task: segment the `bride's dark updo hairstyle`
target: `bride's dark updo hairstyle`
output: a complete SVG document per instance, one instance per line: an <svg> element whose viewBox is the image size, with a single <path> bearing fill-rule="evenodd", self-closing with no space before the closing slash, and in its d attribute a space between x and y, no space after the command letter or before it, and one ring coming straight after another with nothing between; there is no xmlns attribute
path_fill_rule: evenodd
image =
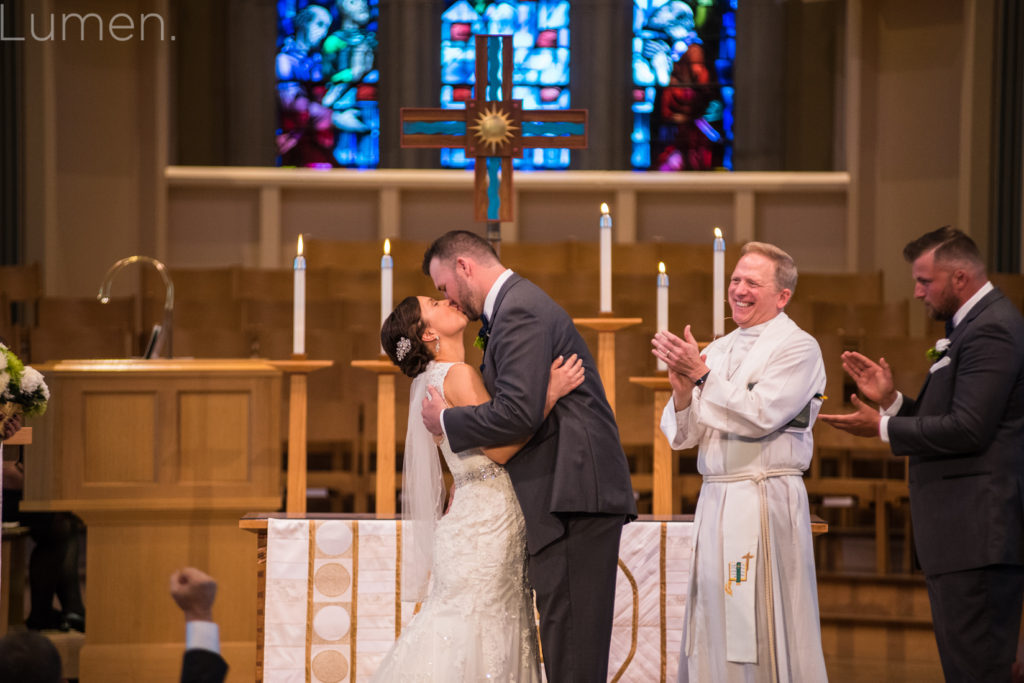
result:
<svg viewBox="0 0 1024 683"><path fill-rule="evenodd" d="M426 326L421 317L420 303L417 297L411 296L404 298L382 324L381 339L382 346L391 361L406 375L413 378L422 373L433 358L431 351L421 338ZM401 359L398 358L399 344L403 338L408 340L409 345Z"/></svg>

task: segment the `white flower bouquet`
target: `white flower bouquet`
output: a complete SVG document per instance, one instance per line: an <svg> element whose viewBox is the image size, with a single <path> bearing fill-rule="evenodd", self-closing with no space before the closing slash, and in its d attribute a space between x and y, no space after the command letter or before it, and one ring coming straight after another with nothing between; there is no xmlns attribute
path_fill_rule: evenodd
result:
<svg viewBox="0 0 1024 683"><path fill-rule="evenodd" d="M45 412L50 395L49 390L41 373L30 366L26 366L8 347L0 342L0 430L9 421L18 415L33 416L40 415Z"/></svg>

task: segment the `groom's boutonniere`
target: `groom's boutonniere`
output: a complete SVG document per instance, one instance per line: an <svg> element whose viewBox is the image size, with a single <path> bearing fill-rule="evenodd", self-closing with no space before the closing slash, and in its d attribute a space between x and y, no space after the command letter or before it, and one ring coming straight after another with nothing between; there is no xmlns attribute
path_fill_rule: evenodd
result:
<svg viewBox="0 0 1024 683"><path fill-rule="evenodd" d="M941 359L945 354L951 343L948 338L942 338L937 340L934 346L927 350L926 357L933 363Z"/></svg>
<svg viewBox="0 0 1024 683"><path fill-rule="evenodd" d="M482 351L485 351L487 343L489 336L489 334L482 326L479 332L473 343L474 346Z"/></svg>

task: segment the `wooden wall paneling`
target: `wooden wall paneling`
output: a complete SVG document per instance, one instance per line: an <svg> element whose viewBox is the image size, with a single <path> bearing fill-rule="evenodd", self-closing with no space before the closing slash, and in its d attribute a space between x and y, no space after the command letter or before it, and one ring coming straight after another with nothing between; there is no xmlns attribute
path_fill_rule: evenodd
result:
<svg viewBox="0 0 1024 683"><path fill-rule="evenodd" d="M826 333L842 335L904 337L909 336L909 300L875 304L855 304L817 301L812 303L813 317L813 324L809 331L813 333Z"/></svg>

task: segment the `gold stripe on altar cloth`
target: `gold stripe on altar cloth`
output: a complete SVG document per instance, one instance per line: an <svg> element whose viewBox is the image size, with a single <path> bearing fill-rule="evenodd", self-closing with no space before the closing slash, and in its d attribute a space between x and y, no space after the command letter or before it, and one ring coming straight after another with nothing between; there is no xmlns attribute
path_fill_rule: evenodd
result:
<svg viewBox="0 0 1024 683"><path fill-rule="evenodd" d="M316 542L315 544L316 523L312 521L309 525L308 547L308 579L306 621L305 660L305 681L312 681L312 651L315 575Z"/></svg>
<svg viewBox="0 0 1024 683"><path fill-rule="evenodd" d="M396 640L399 638L402 626L402 595L401 591L402 571L402 521L396 521L396 535L395 550L396 554L395 571L395 636Z"/></svg>
<svg viewBox="0 0 1024 683"><path fill-rule="evenodd" d="M358 642L357 637L358 615L359 547L360 537L359 530L359 522L352 522L353 541L352 545L353 549L352 599L351 604L352 615L351 634L350 676L349 681L356 681Z"/></svg>
<svg viewBox="0 0 1024 683"><path fill-rule="evenodd" d="M660 577L659 586L659 608L662 627L660 631L660 682L665 683L667 679L667 658L666 607L666 595L667 591L666 576L666 558L667 524L663 522L660 525L660 542L659 573Z"/></svg>
<svg viewBox="0 0 1024 683"><path fill-rule="evenodd" d="M622 664L614 675L611 680L612 683L618 683L629 666L636 652L639 623L639 590L635 579L624 562L620 558L617 565L622 574L629 583L632 590L632 611L630 649L628 654Z"/></svg>

